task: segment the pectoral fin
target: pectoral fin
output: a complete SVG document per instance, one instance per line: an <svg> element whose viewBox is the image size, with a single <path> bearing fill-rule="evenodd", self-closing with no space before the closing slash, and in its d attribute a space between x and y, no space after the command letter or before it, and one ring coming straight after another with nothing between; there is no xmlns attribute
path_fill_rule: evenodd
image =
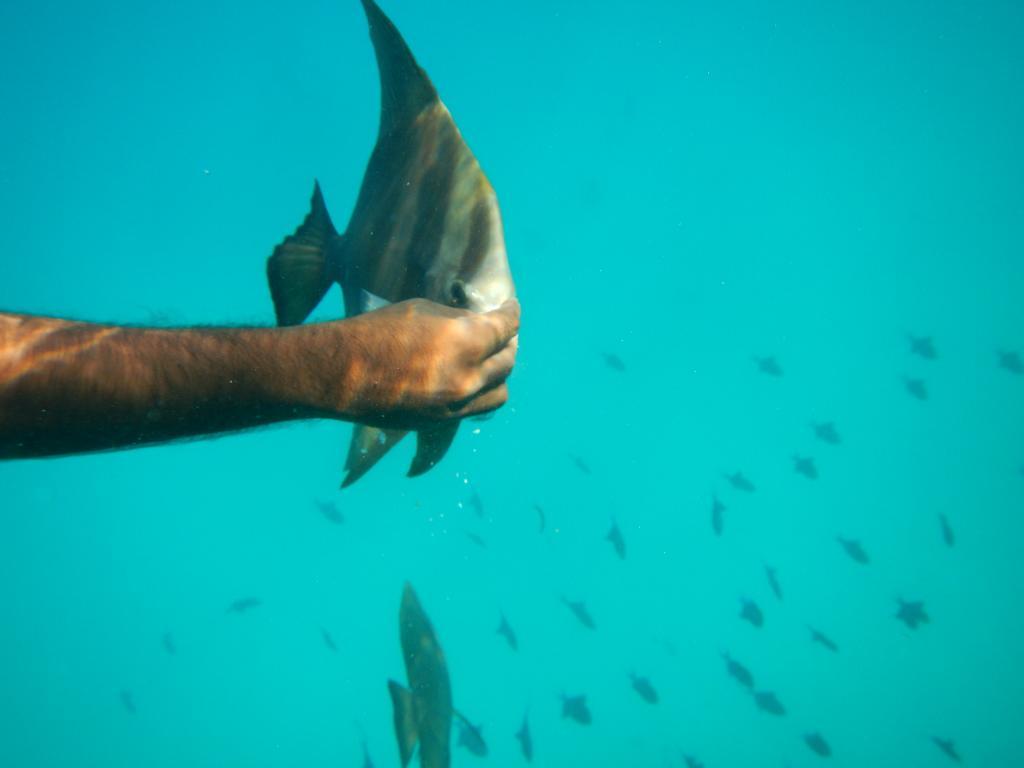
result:
<svg viewBox="0 0 1024 768"><path fill-rule="evenodd" d="M418 739L418 735L413 704L412 693L394 681L388 680L388 687L393 705L393 718L400 755L402 768L406 768L412 757Z"/></svg>
<svg viewBox="0 0 1024 768"><path fill-rule="evenodd" d="M414 477L423 474L432 468L443 458L454 438L458 428L458 420L417 432L417 450L407 476Z"/></svg>
<svg viewBox="0 0 1024 768"><path fill-rule="evenodd" d="M374 466L383 456L407 434L405 431L381 429L363 425L355 425L345 466L346 474L340 487L344 488L355 482Z"/></svg>

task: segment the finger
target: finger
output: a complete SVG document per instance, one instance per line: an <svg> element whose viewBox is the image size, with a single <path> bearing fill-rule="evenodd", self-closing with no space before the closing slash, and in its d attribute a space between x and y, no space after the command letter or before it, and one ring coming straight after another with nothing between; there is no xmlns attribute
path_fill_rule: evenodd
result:
<svg viewBox="0 0 1024 768"><path fill-rule="evenodd" d="M475 320L485 324L490 332L483 351L483 356L488 357L503 349L513 337L518 334L520 322L520 306L517 299L512 298L503 303L499 308L478 316Z"/></svg>
<svg viewBox="0 0 1024 768"><path fill-rule="evenodd" d="M484 361L481 367L482 389L488 389L504 381L510 374L514 365L518 348L518 336L515 336L504 348Z"/></svg>
<svg viewBox="0 0 1024 768"><path fill-rule="evenodd" d="M505 404L508 398L508 389L507 384L503 383L488 390L472 400L455 413L454 417L461 418L487 413L495 410Z"/></svg>

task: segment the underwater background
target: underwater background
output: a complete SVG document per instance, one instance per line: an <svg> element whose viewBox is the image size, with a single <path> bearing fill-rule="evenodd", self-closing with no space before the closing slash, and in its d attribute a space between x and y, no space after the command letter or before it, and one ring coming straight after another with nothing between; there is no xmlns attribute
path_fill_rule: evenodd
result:
<svg viewBox="0 0 1024 768"><path fill-rule="evenodd" d="M484 727L488 758L456 749L452 765L525 765L513 735L528 711L537 765L682 766L688 754L709 766L816 766L804 735L820 732L836 766L939 766L951 763L932 738L951 739L967 765L1024 765L1024 566L1024 380L1011 361L1024 353L1024 10L1015 2L383 2L433 81L498 193L524 322L509 404L488 421L467 424L442 464L421 479L406 479L411 439L354 487L338 492L350 427L323 421L123 453L0 464L0 766L349 766L398 764L386 679L405 680L396 621L403 582L413 583L447 653L456 707ZM0 5L0 309L97 321L165 325L273 323L263 264L275 244L301 221L316 177L339 227L351 210L377 129L380 85L359 2L41 2ZM741 662L786 708L772 716L727 671L723 653ZM914 629L896 618L898 599L922 602L931 621ZM561 694L586 696L593 724L563 719ZM630 686L630 672L648 678L660 696L652 706ZM584 601L597 628L584 628L562 601ZM336 288L315 314L322 321L342 314ZM742 599L763 610L763 627L740 618ZM517 652L496 632L503 614L518 635ZM933 339L934 358L914 353L910 336ZM855 560L836 538L860 541L869 562ZM821 441L812 426L833 423L842 442ZM605 537L615 523L626 542L623 559ZM795 472L794 456L813 459L818 478ZM239 616L226 608L246 596L263 603ZM745 493L725 477L739 471L756 486ZM811 640L810 626L836 642L837 653ZM783 597L773 594L764 568L774 567ZM711 524L715 499L723 506L720 535ZM759 370L771 356L782 375ZM332 502L343 523L321 513Z"/></svg>

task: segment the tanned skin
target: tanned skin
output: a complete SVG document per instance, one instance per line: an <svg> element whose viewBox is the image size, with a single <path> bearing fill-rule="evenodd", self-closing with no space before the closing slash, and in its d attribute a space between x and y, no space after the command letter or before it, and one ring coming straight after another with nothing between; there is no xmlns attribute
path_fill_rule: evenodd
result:
<svg viewBox="0 0 1024 768"><path fill-rule="evenodd" d="M210 328L156 329L94 324L0 312L0 458L31 458L124 448L234 431L285 421L318 418L354 421L384 428L414 430L449 420L492 411L507 402L507 382L518 347L519 305L513 299L490 313L476 314L417 299L344 320L283 328Z"/></svg>

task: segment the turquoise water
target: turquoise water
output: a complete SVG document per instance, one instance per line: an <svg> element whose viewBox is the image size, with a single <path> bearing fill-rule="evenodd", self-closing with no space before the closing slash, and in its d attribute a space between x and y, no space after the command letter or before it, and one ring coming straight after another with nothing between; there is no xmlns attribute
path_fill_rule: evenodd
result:
<svg viewBox="0 0 1024 768"><path fill-rule="evenodd" d="M140 451L0 465L0 606L0 766L359 766L363 736L377 766L398 764L385 679L404 679L396 616L403 581L413 582L446 650L457 707L483 726L492 765L523 764L513 735L528 708L538 765L681 766L684 751L711 767L817 765L802 735L819 730L832 747L831 765L928 766L950 764L930 738L953 738L968 765L1015 765L1024 760L1017 724L1024 713L1021 541L1024 536L1024 379L997 366L996 349L1024 350L1024 149L1024 14L1015 3L496 3L388 1L384 5L427 70L498 192L524 318L511 402L494 419L463 430L443 464L421 479L405 479L411 441L353 488L337 492L349 427L315 422ZM301 220L316 176L339 223L352 207L377 127L379 80L358 2L128 4L111 1L0 6L0 309L100 321L170 324L270 324L274 318L262 267L272 247ZM720 652L729 651L786 705L783 718L763 713L726 673ZM586 694L595 721L587 728L562 719L559 693ZM923 601L932 621L913 632L895 619L896 597ZM650 677L661 697L652 707L629 687L629 671ZM844 441L835 447L814 439L811 421L834 421ZM760 630L739 619L740 597L755 599L766 615ZM585 600L598 628L582 628L559 599ZM911 355L907 333L934 337L937 360ZM852 562L834 538L861 539L872 562ZM812 481L793 472L792 455L813 456L821 477ZM224 613L231 601L255 595L264 605L240 617ZM519 636L518 653L494 633L503 611ZM626 539L624 561L603 538L614 518ZM757 485L752 495L734 490L722 475L740 470ZM759 374L753 356L775 355L785 375ZM809 641L808 624L837 641L836 655ZM903 377L926 380L928 401L910 398ZM721 537L710 527L713 496L726 505ZM334 501L346 522L326 522L316 502ZM785 598L773 597L763 566L776 567ZM952 524L956 546L943 544L938 515ZM341 314L336 291L315 317ZM604 353L617 354L627 370L606 366ZM456 767L480 760L458 750Z"/></svg>

